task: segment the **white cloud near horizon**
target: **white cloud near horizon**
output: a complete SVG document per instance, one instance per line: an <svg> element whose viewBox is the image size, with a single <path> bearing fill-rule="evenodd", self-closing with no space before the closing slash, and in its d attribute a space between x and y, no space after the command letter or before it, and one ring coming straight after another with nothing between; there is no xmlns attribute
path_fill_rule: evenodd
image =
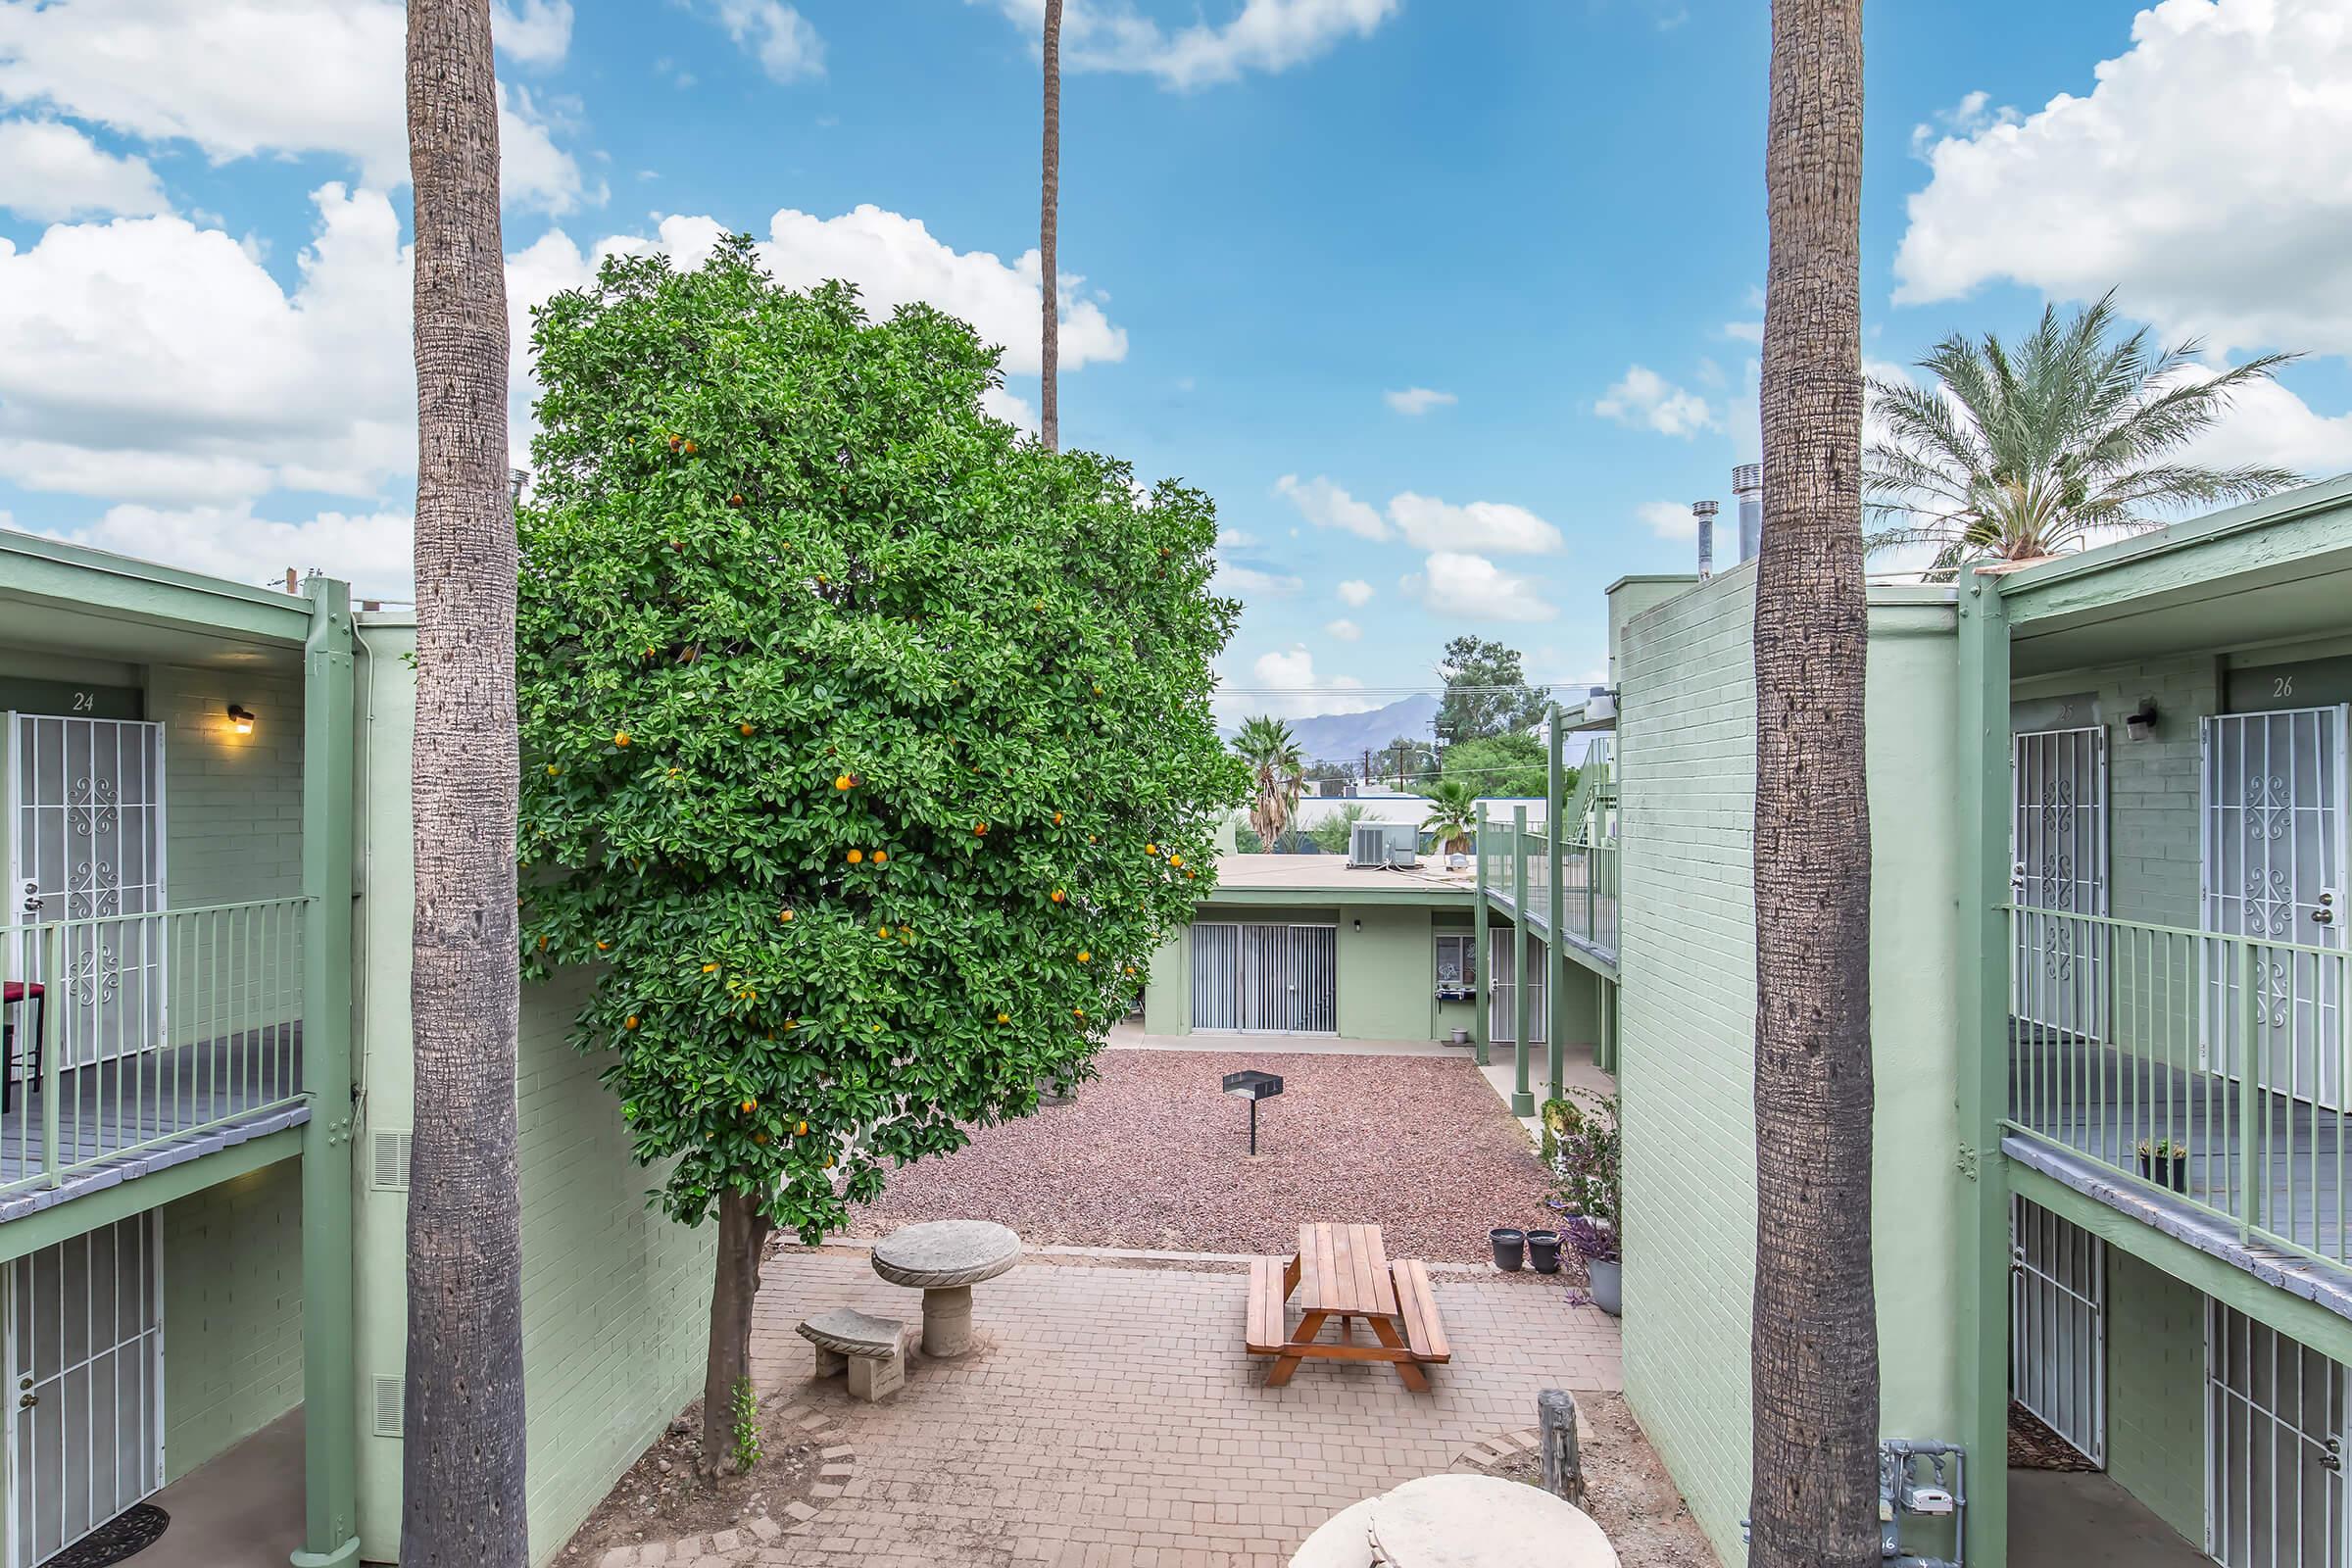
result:
<svg viewBox="0 0 2352 1568"><path fill-rule="evenodd" d="M1279 478L1275 491L1290 500L1302 516L1319 527L1335 528L1377 542L1398 537L1419 550L1485 551L1518 554L1550 554L1565 544L1560 529L1524 508L1505 503L1479 501L1458 505L1405 490L1391 498L1385 515L1322 474L1303 482L1294 473Z"/></svg>
<svg viewBox="0 0 2352 1568"><path fill-rule="evenodd" d="M1261 655L1250 663L1251 690L1271 695L1221 697L1215 706L1228 717L1238 717L1243 711L1285 718L1368 711L1381 705L1360 694L1363 683L1353 676L1323 676L1317 672L1311 652L1301 643Z"/></svg>
<svg viewBox="0 0 2352 1568"><path fill-rule="evenodd" d="M1386 391L1383 395L1384 401L1394 412L1409 416L1421 416L1435 408L1455 406L1459 398L1453 393L1416 386L1407 389Z"/></svg>
<svg viewBox="0 0 2352 1568"><path fill-rule="evenodd" d="M160 179L144 157L113 155L101 149L80 129L53 119L0 120L0 207L36 221L53 221L90 216L148 216L170 210Z"/></svg>
<svg viewBox="0 0 2352 1568"><path fill-rule="evenodd" d="M1505 571L1481 555L1450 551L1435 551L1427 556L1423 571L1400 579L1399 587L1434 612L1510 621L1540 621L1555 618L1558 609L1544 599L1533 579Z"/></svg>
<svg viewBox="0 0 2352 1568"><path fill-rule="evenodd" d="M51 5L0 4L0 108L27 108L108 128L156 147L190 142L215 165L247 158L322 153L350 160L361 185L387 190L407 182L408 151L403 72L406 21L402 0L239 0L238 4L191 5L182 0L67 0ZM502 181L506 200L561 215L596 201L572 156L556 146L553 121L525 86L499 83ZM570 6L525 1L507 10L511 56L543 66L569 44Z"/></svg>
<svg viewBox="0 0 2352 1568"><path fill-rule="evenodd" d="M2123 309L2172 339L2199 336L2216 356L2271 347L2352 355L2352 28L2340 0L2163 0L2134 17L2127 51L2096 66L2087 94L2060 93L2037 111L1952 131L1926 149L1931 180L1908 200L1908 223L1895 256L1896 303L1916 306L1960 300L1987 283L2014 282L2058 300L2089 301L2114 286Z"/></svg>
<svg viewBox="0 0 2352 1568"><path fill-rule="evenodd" d="M1148 74L1179 91L1231 81L1251 71L1276 74L1318 58L1347 38L1368 36L1401 9L1402 0L1243 0L1237 13L1220 24L1201 20L1170 31L1137 10L1131 0L1068 0L1062 18L1061 60L1064 71ZM995 5L1033 41L1041 38L1045 0L968 0Z"/></svg>
<svg viewBox="0 0 2352 1568"><path fill-rule="evenodd" d="M1673 383L1646 367L1636 363L1594 405L1594 413L1632 428L1645 428L1661 434L1690 439L1702 430L1720 427L1720 419L1704 398Z"/></svg>

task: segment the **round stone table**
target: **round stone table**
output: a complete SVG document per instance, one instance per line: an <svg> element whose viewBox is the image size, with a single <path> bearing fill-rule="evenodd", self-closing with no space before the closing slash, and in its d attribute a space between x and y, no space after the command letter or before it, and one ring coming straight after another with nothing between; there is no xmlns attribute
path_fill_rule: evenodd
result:
<svg viewBox="0 0 2352 1568"><path fill-rule="evenodd" d="M1410 1481L1370 1501L1369 1535L1378 1562L1401 1568L1619 1568L1619 1559L1599 1527L1581 1510L1539 1489L1521 1482L1474 1474L1446 1474Z"/></svg>
<svg viewBox="0 0 2352 1568"><path fill-rule="evenodd" d="M945 1359L965 1353L970 1345L971 1286L1007 1272L1018 1259L1021 1244L1013 1231L991 1221L950 1220L919 1223L898 1229L876 1244L870 1256L873 1269L884 1281L923 1291L922 1351L928 1356Z"/></svg>

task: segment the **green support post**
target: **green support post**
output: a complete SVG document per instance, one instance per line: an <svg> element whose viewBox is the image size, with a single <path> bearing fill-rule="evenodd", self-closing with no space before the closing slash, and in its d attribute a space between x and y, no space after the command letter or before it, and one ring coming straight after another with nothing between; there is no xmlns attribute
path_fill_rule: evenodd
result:
<svg viewBox="0 0 2352 1568"><path fill-rule="evenodd" d="M1531 1044L1530 964L1526 888L1528 861L1526 843L1526 807L1514 807L1512 850L1513 928L1515 1088L1511 1103L1512 1114L1523 1117L1535 1114L1536 1107L1531 1085Z"/></svg>
<svg viewBox="0 0 2352 1568"><path fill-rule="evenodd" d="M2008 1094L2010 936L2004 906L2011 893L2010 640L1998 577L1967 572L1958 594L1960 837L1963 869L1958 1001L1962 1056L1958 1164L1964 1178L1962 1335L1964 1444L1968 1459L1968 1544L1971 1568L2006 1568L2008 1536L2006 1475L2011 1272L2010 1193L2000 1143Z"/></svg>
<svg viewBox="0 0 2352 1568"><path fill-rule="evenodd" d="M1486 809L1482 802L1476 808L1473 845L1476 867L1476 898L1474 913L1474 953L1472 957L1475 1061L1482 1068L1490 1064L1489 973L1491 966L1491 929L1486 869L1489 850Z"/></svg>
<svg viewBox="0 0 2352 1568"><path fill-rule="evenodd" d="M1562 730L1559 705L1552 703L1548 714L1546 837L1548 863L1547 914L1548 932L1545 953L1549 1099L1564 1099L1567 1002L1566 998L1563 925L1563 840L1566 831Z"/></svg>
<svg viewBox="0 0 2352 1568"><path fill-rule="evenodd" d="M305 895L303 1038L305 1083L312 1100L312 1117L303 1129L302 1193L306 1525L303 1547L290 1555L295 1568L341 1568L358 1560L357 1496L358 1421L353 1194L354 1078L351 1046L354 872L354 631L347 584L317 576L309 584L311 618L304 660L305 717L301 860Z"/></svg>

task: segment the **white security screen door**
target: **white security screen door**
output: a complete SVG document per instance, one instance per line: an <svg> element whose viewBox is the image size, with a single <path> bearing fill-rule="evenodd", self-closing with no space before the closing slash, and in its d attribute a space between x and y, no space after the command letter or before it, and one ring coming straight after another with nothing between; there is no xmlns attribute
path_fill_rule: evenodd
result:
<svg viewBox="0 0 2352 1568"><path fill-rule="evenodd" d="M2105 1465L2106 1400L2104 1318L2105 1298L2105 1246L2098 1238L2021 1199L2012 1199L2011 1390L2016 1400L2095 1464Z"/></svg>
<svg viewBox="0 0 2352 1568"><path fill-rule="evenodd" d="M2347 740L2352 705L2208 717L2203 727L2203 926L2207 930L2312 948L2341 949L2344 939ZM2346 1034L2342 960L2263 946L2253 950L2255 1024L2262 1043L2259 1082L2276 1092L2330 1106L2341 1104ZM2207 944L2207 1061L2216 1071L2241 1076L2239 1038L2249 1009L2239 992L2239 953L2233 945Z"/></svg>
<svg viewBox="0 0 2352 1568"><path fill-rule="evenodd" d="M2018 733L2013 740L2013 889L2019 909L2013 1004L2018 1018L2087 1040L2102 1039L2105 1029L2105 956L2109 945L2104 928L2072 916L2108 914L2107 735L2103 726Z"/></svg>
<svg viewBox="0 0 2352 1568"><path fill-rule="evenodd" d="M9 715L8 828L10 865L10 923L102 920L66 931L59 977L40 974L37 949L29 941L8 956L12 976L47 984L64 1055L60 1069L136 1052L161 1036L166 999L164 921L113 918L158 914L166 906L163 725L152 723L14 713ZM31 1053L20 1049L18 1072L29 1075Z"/></svg>
<svg viewBox="0 0 2352 1568"><path fill-rule="evenodd" d="M34 1568L159 1490L163 1483L161 1252L156 1215L152 1210L98 1229L6 1264L8 1352L13 1417L8 1426L9 1568Z"/></svg>
<svg viewBox="0 0 2352 1568"><path fill-rule="evenodd" d="M1492 1042L1516 1044L1516 944L1511 932L1503 929L1490 934L1490 999L1489 1037ZM1531 937L1529 944L1530 969L1530 1044L1548 1044L1547 962L1544 943Z"/></svg>
<svg viewBox="0 0 2352 1568"><path fill-rule="evenodd" d="M2206 1551L2226 1568L2263 1568L2293 1563L2301 1568L2344 1568L2351 1559L2343 1469L2347 1373L2340 1364L2216 1301L2208 1301L2206 1344L2208 1393Z"/></svg>
<svg viewBox="0 0 2352 1568"><path fill-rule="evenodd" d="M1193 927L1192 1028L1211 1032L1334 1034L1336 1030L1336 927L1328 925L1197 924Z"/></svg>

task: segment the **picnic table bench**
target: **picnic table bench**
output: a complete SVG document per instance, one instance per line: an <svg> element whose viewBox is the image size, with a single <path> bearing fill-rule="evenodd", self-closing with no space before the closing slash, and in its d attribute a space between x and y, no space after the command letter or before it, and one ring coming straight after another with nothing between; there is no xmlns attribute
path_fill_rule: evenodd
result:
<svg viewBox="0 0 2352 1568"><path fill-rule="evenodd" d="M1377 1225L1301 1224L1298 1252L1291 1257L1261 1256L1251 1259L1245 1336L1248 1353L1277 1357L1265 1381L1270 1388L1286 1385L1303 1359L1375 1360L1393 1363L1408 1390L1425 1391L1429 1385L1424 1366L1448 1362L1451 1355L1423 1262L1389 1259ZM1287 1307L1295 1294L1302 1312L1296 1329L1286 1332ZM1351 1327L1359 1317L1374 1336L1374 1345L1355 1341ZM1322 1339L1322 1330L1337 1318L1337 1338Z"/></svg>

